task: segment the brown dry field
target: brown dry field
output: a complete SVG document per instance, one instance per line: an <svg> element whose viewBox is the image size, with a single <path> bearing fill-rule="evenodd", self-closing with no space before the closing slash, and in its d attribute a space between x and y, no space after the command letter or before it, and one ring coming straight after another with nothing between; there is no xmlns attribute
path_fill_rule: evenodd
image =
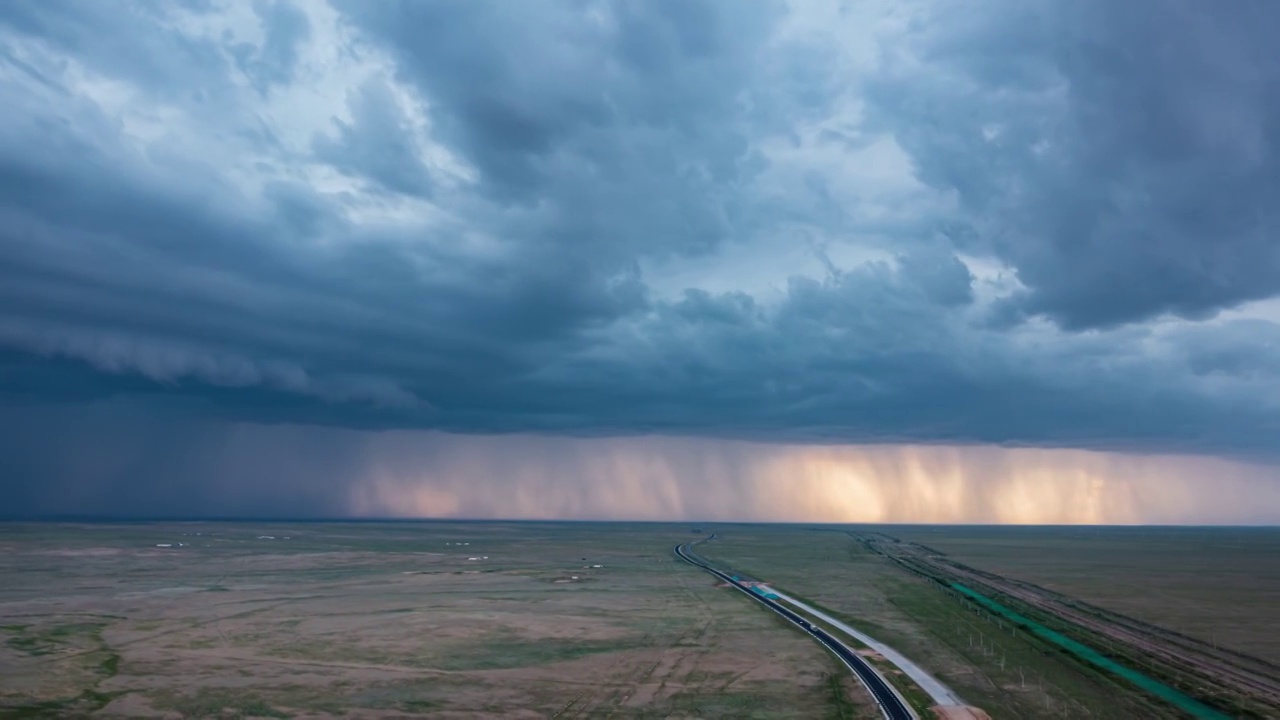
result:
<svg viewBox="0 0 1280 720"><path fill-rule="evenodd" d="M77 717L734 717L877 718L866 692L817 644L706 575L671 558L671 546L693 538L688 524L417 523L312 523L0 524L0 718ZM700 553L825 608L906 654L994 718L1173 718L1168 708L1060 656L999 632L939 590L852 542L844 528L716 524L717 540L700 546ZM1280 639L1280 531L1222 530L896 527L873 528L942 551L964 563L1050 588L1146 620L1274 659Z"/></svg>
<svg viewBox="0 0 1280 720"><path fill-rule="evenodd" d="M876 717L871 701L817 644L698 571L671 559L670 548L690 538L689 526L500 523L290 524L165 523L161 524L0 524L0 717L302 717L306 718L487 717Z"/></svg>
<svg viewBox="0 0 1280 720"><path fill-rule="evenodd" d="M912 527L900 526L875 528L899 539L923 544L972 567L1032 583L1112 611L1273 662L1280 663L1280 528L1140 528Z"/></svg>

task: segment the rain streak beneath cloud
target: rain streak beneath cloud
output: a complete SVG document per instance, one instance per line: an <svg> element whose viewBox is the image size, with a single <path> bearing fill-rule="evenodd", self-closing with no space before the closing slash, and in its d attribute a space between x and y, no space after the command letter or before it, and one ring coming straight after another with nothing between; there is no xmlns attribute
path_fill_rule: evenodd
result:
<svg viewBox="0 0 1280 720"><path fill-rule="evenodd" d="M1265 0L1221 4L1086 0L663 2L212 0L197 2L14 0L0 5L0 507L8 514L410 515L981 522L1273 522L1280 518L1280 152L1280 54L1271 38L1280 7Z"/></svg>

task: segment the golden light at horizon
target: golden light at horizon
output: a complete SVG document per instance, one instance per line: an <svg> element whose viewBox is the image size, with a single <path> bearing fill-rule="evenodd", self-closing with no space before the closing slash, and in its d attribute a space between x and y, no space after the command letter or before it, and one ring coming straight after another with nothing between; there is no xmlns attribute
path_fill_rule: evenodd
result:
<svg viewBox="0 0 1280 720"><path fill-rule="evenodd" d="M1129 454L1077 450L1021 449L975 446L807 446L659 437L587 439L517 436L450 436L421 452L421 435L404 434L389 438L385 453L397 462L375 462L352 490L350 510L360 516L459 518L780 521L848 523L858 522L1042 524L1280 523L1280 472L1275 468L1209 457Z"/></svg>

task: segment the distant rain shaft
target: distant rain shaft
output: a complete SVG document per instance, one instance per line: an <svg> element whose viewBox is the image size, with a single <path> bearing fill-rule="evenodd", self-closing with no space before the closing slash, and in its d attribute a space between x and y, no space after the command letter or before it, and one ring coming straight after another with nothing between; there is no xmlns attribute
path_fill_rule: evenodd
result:
<svg viewBox="0 0 1280 720"><path fill-rule="evenodd" d="M1280 521L1280 491L1269 468L1204 457L1133 455L1074 450L941 446L818 447L652 437L598 439L454 437L445 442L438 435L424 448L405 434L379 446L385 462L374 463L352 484L350 512L363 516L622 519L657 520L674 518L755 521L1066 524L1266 523Z"/></svg>

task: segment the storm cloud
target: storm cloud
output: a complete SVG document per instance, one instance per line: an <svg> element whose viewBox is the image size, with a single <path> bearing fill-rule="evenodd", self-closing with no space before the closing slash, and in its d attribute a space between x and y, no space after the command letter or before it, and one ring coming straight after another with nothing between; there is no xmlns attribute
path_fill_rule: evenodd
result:
<svg viewBox="0 0 1280 720"><path fill-rule="evenodd" d="M116 401L82 406L72 413L60 408L0 414L10 431L0 437L0 454L8 460L7 471L45 479L9 489L0 518L73 516L164 517L582 519L586 520L1096 524L1280 524L1280 485L1274 467L1212 458L1165 455L1132 455L1076 450L930 445L819 446L686 437L624 436L589 438L542 435L459 435L428 431L365 431L280 424L226 423L193 418L185 409Z"/></svg>
<svg viewBox="0 0 1280 720"><path fill-rule="evenodd" d="M191 437L276 425L301 433L404 432L701 438L793 444L988 445L1224 456L1273 463L1280 431L1280 165L1280 56L1267 31L1280 25L1280 6L1261 0L1224 5L1166 0L751 2L671 1L120 2L13 0L0 11L0 414L7 432L51 453L97 442L56 422L32 436L27 418L121 413L118 426ZM9 445L5 495L28 498L54 469Z"/></svg>

